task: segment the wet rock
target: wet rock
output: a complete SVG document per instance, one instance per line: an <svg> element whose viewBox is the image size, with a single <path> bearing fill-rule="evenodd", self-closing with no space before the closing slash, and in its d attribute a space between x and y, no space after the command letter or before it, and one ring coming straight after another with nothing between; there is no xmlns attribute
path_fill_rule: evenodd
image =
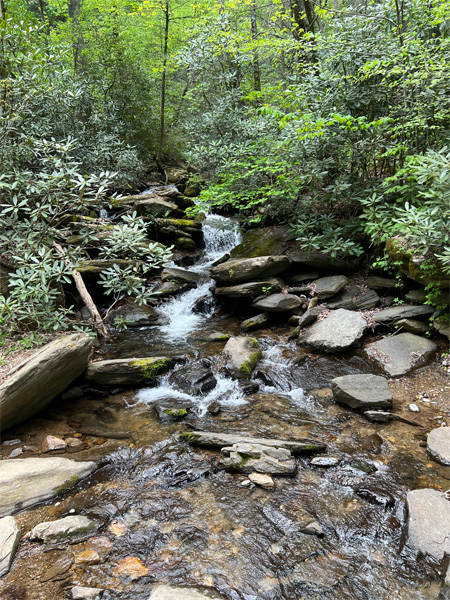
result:
<svg viewBox="0 0 450 600"><path fill-rule="evenodd" d="M397 288L398 283L398 279L393 279L376 276L372 276L367 279L367 286L371 289L392 289Z"/></svg>
<svg viewBox="0 0 450 600"><path fill-rule="evenodd" d="M410 412L419 413L420 411L419 407L416 404L412 403L408 406L408 408Z"/></svg>
<svg viewBox="0 0 450 600"><path fill-rule="evenodd" d="M173 363L172 358L162 357L153 357L149 358L139 358L117 359L108 360L91 363L86 372L86 379L94 384L107 386L148 384L154 382L157 376L168 369Z"/></svg>
<svg viewBox="0 0 450 600"><path fill-rule="evenodd" d="M16 521L13 517L5 517L0 519L0 578L4 576L9 570L20 541L21 531Z"/></svg>
<svg viewBox="0 0 450 600"><path fill-rule="evenodd" d="M339 403L354 409L365 408L388 408L392 407L392 395L387 381L384 377L368 374L362 374L360 375L349 375L336 378L332 380L331 385L335 400Z"/></svg>
<svg viewBox="0 0 450 600"><path fill-rule="evenodd" d="M246 230L243 234L243 239L241 243L231 250L231 254L232 258L248 258L280 255L284 254L286 249L288 249L290 241L294 239L294 237L288 226L277 226L273 227L266 227Z"/></svg>
<svg viewBox="0 0 450 600"><path fill-rule="evenodd" d="M72 554L66 553L53 564L40 578L40 582L54 581L58 581L66 579L69 575L68 572L74 564L74 558Z"/></svg>
<svg viewBox="0 0 450 600"><path fill-rule="evenodd" d="M153 295L162 297L179 295L191 289L191 284L187 283L168 282L164 282L152 291Z"/></svg>
<svg viewBox="0 0 450 600"><path fill-rule="evenodd" d="M271 476L260 473L251 473L249 476L249 480L253 483L265 489L271 489L275 488L275 483Z"/></svg>
<svg viewBox="0 0 450 600"><path fill-rule="evenodd" d="M404 333L372 343L365 347L365 353L379 364L387 374L392 377L396 377L404 375L415 368L422 366L428 361L437 350L437 346L431 341L410 333Z"/></svg>
<svg viewBox="0 0 450 600"><path fill-rule="evenodd" d="M285 256L261 256L263 257L230 260L215 267L211 271L212 278L219 284L228 284L232 285L248 281L252 281L277 275L288 269L291 263L290 259Z"/></svg>
<svg viewBox="0 0 450 600"><path fill-rule="evenodd" d="M219 402L217 401L213 401L207 408L207 410L210 414L215 415L219 414L221 411L221 407Z"/></svg>
<svg viewBox="0 0 450 600"><path fill-rule="evenodd" d="M377 423L385 423L390 422L393 418L393 413L385 411L369 410L364 412L364 415L369 421Z"/></svg>
<svg viewBox="0 0 450 600"><path fill-rule="evenodd" d="M220 600L222 597L208 590L208 592L203 592L194 588L187 588L165 585L158 585L152 592L148 600Z"/></svg>
<svg viewBox="0 0 450 600"><path fill-rule="evenodd" d="M176 370L170 375L169 384L174 385L184 393L193 395L204 394L215 388L217 384L217 380L212 371L212 363L207 359L203 359L189 364Z"/></svg>
<svg viewBox="0 0 450 600"><path fill-rule="evenodd" d="M105 321L109 325L114 326L116 319L123 321L127 327L140 327L153 325L157 323L160 317L159 313L152 307L144 304L140 305L133 301L127 301L110 311Z"/></svg>
<svg viewBox="0 0 450 600"><path fill-rule="evenodd" d="M446 555L450 554L450 538L449 534L450 528L450 503L447 499L445 493L432 489L419 489L407 493L408 527L408 545L425 556L429 556L439 561Z"/></svg>
<svg viewBox="0 0 450 600"><path fill-rule="evenodd" d="M443 465L450 466L450 427L439 427L430 432L427 437L427 450L432 457L438 462Z"/></svg>
<svg viewBox="0 0 450 600"><path fill-rule="evenodd" d="M157 401L154 406L159 418L163 422L169 422L179 420L186 417L190 413L192 406L192 401L176 398L164 398Z"/></svg>
<svg viewBox="0 0 450 600"><path fill-rule="evenodd" d="M387 508L394 506L395 502L395 497L391 492L387 484L381 482L376 482L364 481L363 483L359 484L354 488L356 495L367 500L371 503L383 506Z"/></svg>
<svg viewBox="0 0 450 600"><path fill-rule="evenodd" d="M211 432L194 431L181 434L181 437L193 445L222 449L221 448L239 443L257 444L270 447L287 449L294 455L322 452L326 449L325 444L308 441L296 442L276 439L264 438L256 438L238 434L230 434Z"/></svg>
<svg viewBox="0 0 450 600"><path fill-rule="evenodd" d="M420 335L420 334L424 334L429 330L429 326L424 322L413 319L400 319L397 321L393 321L392 326L398 329L408 332Z"/></svg>
<svg viewBox="0 0 450 600"><path fill-rule="evenodd" d="M253 370L261 354L261 351L257 339L240 336L230 338L227 342L223 350L223 354L225 358L227 371L233 376L237 378L245 378L250 377Z"/></svg>
<svg viewBox="0 0 450 600"><path fill-rule="evenodd" d="M344 580L347 575L349 567L349 563L345 561L331 558L327 558L323 560L313 560L302 562L296 566L292 575L292 579L297 585L304 586L312 591L326 592L330 592L340 584Z"/></svg>
<svg viewBox="0 0 450 600"><path fill-rule="evenodd" d="M365 290L359 286L353 285L348 288L349 289L343 291L329 299L327 302L328 307L335 310L335 309L344 308L350 310L366 310L374 308L379 304L380 298L376 292L372 290Z"/></svg>
<svg viewBox="0 0 450 600"><path fill-rule="evenodd" d="M366 320L358 313L342 309L331 312L328 317L312 326L301 339L300 343L314 350L321 351L329 353L342 351L355 345L361 338L367 326Z"/></svg>
<svg viewBox="0 0 450 600"><path fill-rule="evenodd" d="M265 293L274 294L280 292L284 285L281 279L275 278L268 278L262 281L247 282L239 285L222 287L217 287L215 290L215 295L220 296L224 296L232 298L253 298Z"/></svg>
<svg viewBox="0 0 450 600"><path fill-rule="evenodd" d="M326 308L317 306L307 310L298 320L297 324L300 329L305 328L313 324L317 319L320 314L326 310Z"/></svg>
<svg viewBox="0 0 450 600"><path fill-rule="evenodd" d="M200 274L183 269L179 268L172 267L166 268L161 272L161 278L163 282L174 282L178 283L189 284L194 287L202 280L202 276Z"/></svg>
<svg viewBox="0 0 450 600"><path fill-rule="evenodd" d="M300 528L300 532L307 535L323 536L324 535L324 531L321 525L315 521L313 521Z"/></svg>
<svg viewBox="0 0 450 600"><path fill-rule="evenodd" d="M259 314L254 317L244 320L241 324L241 331L245 332L262 328L269 324L271 317L269 313L265 312Z"/></svg>
<svg viewBox="0 0 450 600"><path fill-rule="evenodd" d="M76 333L62 336L40 348L18 366L0 387L0 407L1 421L0 426L3 431L27 419L42 410L60 394L86 369L93 342L92 338L85 334Z"/></svg>
<svg viewBox="0 0 450 600"><path fill-rule="evenodd" d="M92 550L85 550L75 556L75 563L80 564L97 564L101 561L101 557L96 551Z"/></svg>
<svg viewBox="0 0 450 600"><path fill-rule="evenodd" d="M377 467L371 463L364 460L359 459L355 459L350 462L348 466L353 471L357 471L369 475L374 473L377 471Z"/></svg>
<svg viewBox="0 0 450 600"><path fill-rule="evenodd" d="M57 520L40 523L31 530L29 537L30 541L42 541L45 543L71 542L89 537L95 533L99 527L99 523L81 515L73 515Z"/></svg>
<svg viewBox="0 0 450 600"><path fill-rule="evenodd" d="M376 323L385 324L401 319L405 319L417 317L424 317L429 316L434 312L434 308L430 306L418 305L411 305L403 304L405 305L395 306L375 312L372 318Z"/></svg>
<svg viewBox="0 0 450 600"><path fill-rule="evenodd" d="M46 452L65 449L67 447L67 443L61 438L49 435L45 437L41 448L42 452Z"/></svg>
<svg viewBox="0 0 450 600"><path fill-rule="evenodd" d="M258 300L251 305L253 308L267 312L283 312L292 310L301 306L303 301L297 295L289 294L277 293Z"/></svg>
<svg viewBox="0 0 450 600"><path fill-rule="evenodd" d="M77 462L63 458L54 457L52 458L35 458L17 459L0 462L0 488L2 492L0 496L0 517L11 514L34 504L46 500L71 487L94 470L96 466L96 462Z"/></svg>
<svg viewBox="0 0 450 600"><path fill-rule="evenodd" d="M293 474L296 470L296 464L290 452L285 449L266 447L260 444L238 443L230 447L222 448L222 452L229 457L220 461L221 466L232 471L247 473L251 473L255 472L265 474Z"/></svg>
<svg viewBox="0 0 450 600"><path fill-rule="evenodd" d="M114 575L124 578L129 578L133 581L137 580L143 577L146 577L149 573L149 569L144 566L141 561L138 557L128 557L121 561L114 571Z"/></svg>
<svg viewBox="0 0 450 600"><path fill-rule="evenodd" d="M103 596L104 590L99 588L95 588L76 586L71 590L73 600L101 600L102 596Z"/></svg>
<svg viewBox="0 0 450 600"><path fill-rule="evenodd" d="M316 466L326 468L334 467L340 464L341 460L339 457L325 455L315 457L309 461L312 466Z"/></svg>
<svg viewBox="0 0 450 600"><path fill-rule="evenodd" d="M123 521L116 519L114 519L110 524L107 529L116 537L120 537L125 536L128 530L126 526L123 522Z"/></svg>
<svg viewBox="0 0 450 600"><path fill-rule="evenodd" d="M330 298L339 292L348 282L347 277L343 276L336 275L336 276L325 277L317 279L313 283L315 287L314 291L314 295L320 299Z"/></svg>

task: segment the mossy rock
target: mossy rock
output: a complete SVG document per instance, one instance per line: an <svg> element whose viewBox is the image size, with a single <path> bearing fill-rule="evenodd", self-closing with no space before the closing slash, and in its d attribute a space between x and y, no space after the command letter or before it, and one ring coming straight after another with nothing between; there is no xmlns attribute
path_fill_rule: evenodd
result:
<svg viewBox="0 0 450 600"><path fill-rule="evenodd" d="M389 239L386 243L386 250L391 260L399 270L414 280L425 285L432 283L438 284L444 289L450 288L450 278L444 273L442 265L438 261L434 259L432 264L425 256L415 253L406 239L397 236Z"/></svg>
<svg viewBox="0 0 450 600"><path fill-rule="evenodd" d="M243 236L243 241L231 251L231 258L252 258L257 257L283 254L289 246L289 242L293 241L294 237L290 232L288 226L279 226L275 227L271 227L247 230Z"/></svg>
<svg viewBox="0 0 450 600"><path fill-rule="evenodd" d="M111 387L119 385L136 386L143 384L151 384L155 382L157 376L171 367L173 363L172 358L162 357L150 357L146 358L117 359L95 362L91 364L86 372L86 379L98 385Z"/></svg>

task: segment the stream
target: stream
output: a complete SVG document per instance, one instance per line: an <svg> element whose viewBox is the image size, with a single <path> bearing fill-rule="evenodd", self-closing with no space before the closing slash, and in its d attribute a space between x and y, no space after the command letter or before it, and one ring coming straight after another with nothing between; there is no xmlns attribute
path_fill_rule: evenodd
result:
<svg viewBox="0 0 450 600"><path fill-rule="evenodd" d="M107 349L106 357L169 356L178 358L175 369L159 378L155 386L132 391L118 390L106 397L99 395L51 406L33 425L23 424L20 437L30 445L44 433L60 434L80 429L94 418L105 434L85 439L73 457L77 460L98 460L101 466L92 476L54 501L41 505L16 516L26 531L40 522L77 513L101 520L103 527L94 538L74 544L43 548L38 544L21 544L9 576L0 583L1 600L54 600L68 597L73 584L104 588L103 600L148 600L154 584L192 586L230 600L437 600L441 582L431 564L418 560L404 545L406 491L420 486L449 488L448 469L428 460L423 444L423 430L395 421L381 426L367 421L360 414L336 405L330 392L330 379L340 375L374 372L357 350L337 357L313 355L287 339L292 328L281 325L255 332L263 354L250 380L243 383L224 374L220 355L225 343L220 337L239 334L239 320L215 301L208 268L242 240L236 223L224 217L209 214L203 225L205 247L201 257L189 270L200 277L197 287L158 304L161 320L156 326L122 332L115 347ZM327 455L339 459L331 469L310 465L311 456L297 458L298 470L294 476L277 477L274 491L243 483L248 476L226 472L219 465L220 453L187 445L178 434L191 429L286 439L313 439L327 443ZM425 387L438 387L443 384L431 365L393 385L394 401L408 402ZM217 384L203 393L191 393L178 383L177 372L206 360ZM158 419L153 404L167 397L190 400L194 406L184 421L163 423ZM124 577L119 565L130 556L140 560L142 572ZM49 570L62 559L70 566L59 575L47 578ZM304 533L306 523L320 524L320 536ZM108 438L108 433L118 430L129 432L128 439ZM434 415L432 404L423 410L423 417ZM217 403L221 410L213 415L208 409ZM88 561L90 550L99 558Z"/></svg>

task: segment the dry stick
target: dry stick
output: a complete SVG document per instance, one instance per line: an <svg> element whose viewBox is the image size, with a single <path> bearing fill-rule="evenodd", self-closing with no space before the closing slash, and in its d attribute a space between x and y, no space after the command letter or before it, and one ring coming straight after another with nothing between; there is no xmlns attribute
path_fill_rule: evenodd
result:
<svg viewBox="0 0 450 600"><path fill-rule="evenodd" d="M100 338L107 339L110 337L102 319L96 306L84 283L84 282L80 273L77 269L73 269L72 275L77 289L90 314L91 318L92 324L97 333ZM70 263L62 247L55 242L53 244L59 254L63 256L66 264L69 265Z"/></svg>

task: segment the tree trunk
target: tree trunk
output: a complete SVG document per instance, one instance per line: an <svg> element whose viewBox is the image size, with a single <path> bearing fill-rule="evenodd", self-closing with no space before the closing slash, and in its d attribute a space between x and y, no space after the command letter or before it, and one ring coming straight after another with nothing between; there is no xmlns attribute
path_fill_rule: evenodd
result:
<svg viewBox="0 0 450 600"><path fill-rule="evenodd" d="M165 127L165 112L166 90L166 72L168 57L168 44L170 20L170 0L166 0L164 11L165 18L164 41L164 47L163 68L161 84L160 118L160 132L158 149L157 154L157 161L159 164L162 154L164 141Z"/></svg>
<svg viewBox="0 0 450 600"><path fill-rule="evenodd" d="M254 85L255 91L260 92L261 90L261 77L260 70L258 49L254 47L253 52L253 63ZM251 22L252 39L255 45L257 42L257 30L256 9L255 0L251 0L250 10Z"/></svg>

